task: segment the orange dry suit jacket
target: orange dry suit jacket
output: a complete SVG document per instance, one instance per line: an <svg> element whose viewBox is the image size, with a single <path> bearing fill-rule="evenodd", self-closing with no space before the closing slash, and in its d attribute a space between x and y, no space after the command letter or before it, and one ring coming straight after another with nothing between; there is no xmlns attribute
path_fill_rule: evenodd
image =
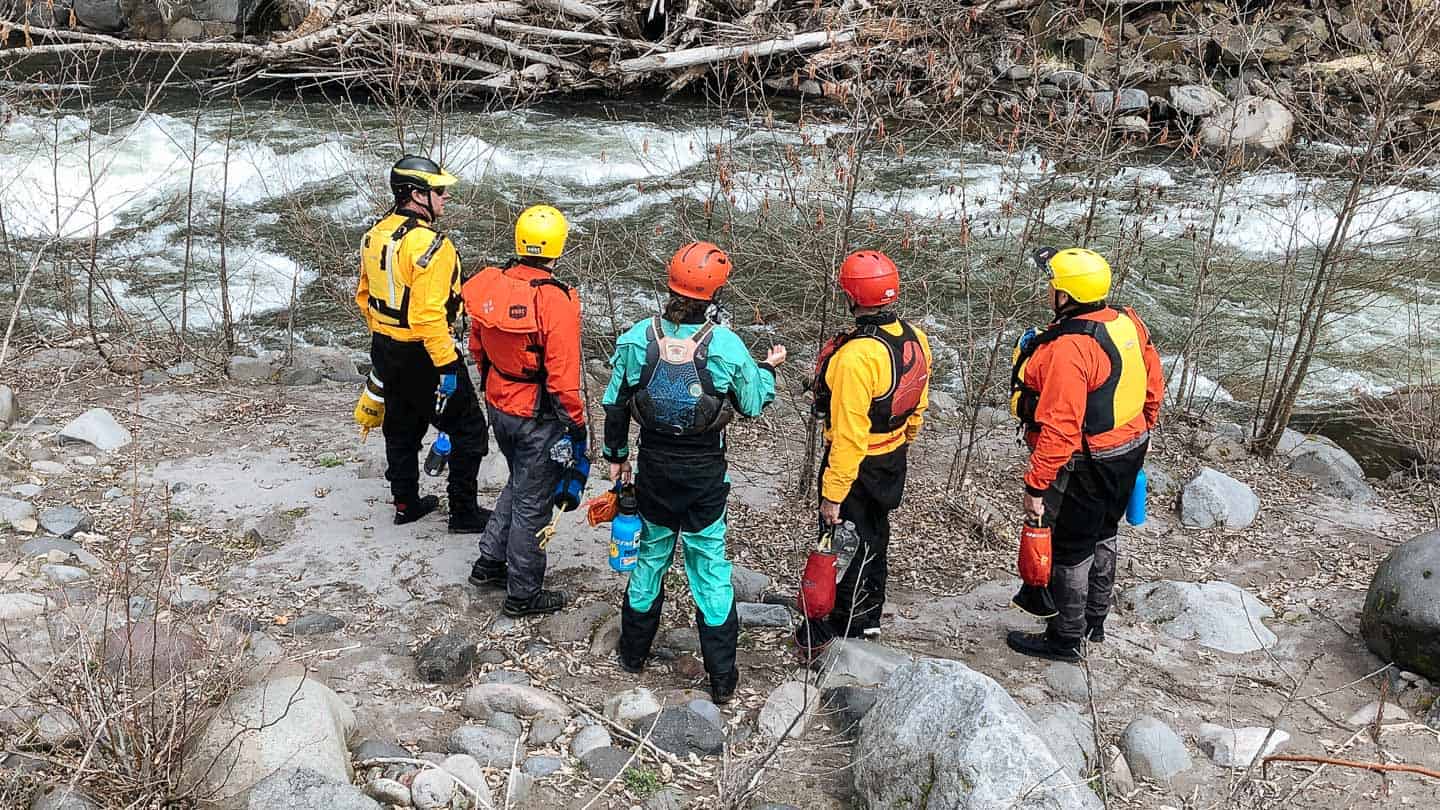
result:
<svg viewBox="0 0 1440 810"><path fill-rule="evenodd" d="M505 268L487 267L465 282L462 292L470 322L469 347L481 374L481 383L488 405L513 416L532 419L552 413L572 428L585 425L585 407L581 392L581 304L578 291L555 279L549 270L519 261Z"/></svg>
<svg viewBox="0 0 1440 810"><path fill-rule="evenodd" d="M1151 342L1148 330L1131 311L1127 311L1134 323L1145 373L1145 391L1143 408L1137 416L1102 433L1084 436L1082 429L1086 414L1087 396L1104 384L1111 372L1110 358L1095 338L1081 334L1064 335L1037 348L1022 371L1024 386L1039 393L1035 413L1036 429L1027 430L1025 439L1032 451L1024 481L1028 494L1039 496L1054 482L1060 469L1087 443L1092 452L1115 448L1137 440L1156 426L1164 394L1164 378L1159 356ZM1107 306L1095 311L1078 314L1072 318L1109 323L1120 317L1116 310Z"/></svg>

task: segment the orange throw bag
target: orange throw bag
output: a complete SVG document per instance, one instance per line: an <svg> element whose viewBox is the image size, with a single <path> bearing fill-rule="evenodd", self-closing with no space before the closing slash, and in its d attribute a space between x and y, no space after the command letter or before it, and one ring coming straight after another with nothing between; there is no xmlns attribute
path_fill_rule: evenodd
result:
<svg viewBox="0 0 1440 810"><path fill-rule="evenodd" d="M1014 605L1024 611L1039 618L1050 618L1059 614L1048 588L1053 566L1052 529L1034 524L1028 516L1020 537L1018 568L1023 584L1019 591L1011 600Z"/></svg>
<svg viewBox="0 0 1440 810"><path fill-rule="evenodd" d="M618 494L613 490L587 501L587 521L591 527L596 527L603 523L607 523L613 520L618 513Z"/></svg>

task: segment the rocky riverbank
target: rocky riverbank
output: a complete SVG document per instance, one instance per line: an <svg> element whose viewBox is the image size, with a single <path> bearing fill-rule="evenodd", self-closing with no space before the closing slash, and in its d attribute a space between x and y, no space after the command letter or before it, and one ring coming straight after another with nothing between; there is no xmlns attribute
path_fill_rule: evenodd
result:
<svg viewBox="0 0 1440 810"><path fill-rule="evenodd" d="M1427 4L1388 4L1373 0L1319 7L1295 2L1232 4L1218 2L1124 3L1101 8L1043 0L939 3L757 0L753 3L547 0L528 2L408 3L403 7L301 0L272 3L201 0L173 3L154 0L6 0L13 47L0 55L23 78L28 52L48 57L75 52L174 53L222 58L215 81L276 82L291 74L311 83L356 86L399 65L412 82L433 82L461 95L475 93L521 101L545 94L705 88L732 93L751 87L845 104L861 97L876 112L905 123L971 112L993 125L1020 123L1054 129L1056 120L1117 131L1132 140L1177 148L1283 148L1297 138L1357 144L1383 141L1388 152L1426 149L1440 104L1433 39L1436 11ZM50 63L28 75L36 81L54 80ZM1375 132L1376 112L1383 108L1383 127Z"/></svg>
<svg viewBox="0 0 1440 810"><path fill-rule="evenodd" d="M957 440L952 403L942 395L914 453L906 503L896 515L891 600L879 640L836 645L814 669L798 665L791 650L789 601L808 540L809 509L793 496L804 433L785 407L734 428L732 545L743 622L739 700L721 710L707 700L683 577L674 574L656 664L637 679L612 662L621 580L607 569L602 532L569 515L550 547L551 578L577 596L575 607L551 618L515 621L499 614L501 594L464 584L474 543L445 533L443 519L391 526L378 441L358 445L350 422L357 355L340 349L308 354L291 367L253 358L230 361L243 383L201 366L119 375L71 350L42 350L23 359L27 388L13 396L4 441L0 599L4 758L0 805L39 808L98 808L187 796L238 808L646 807L831 808L904 806L987 807L1025 795L1019 807L1074 808L1209 805L1232 795L1246 807L1331 807L1344 800L1426 806L1440 797L1434 781L1313 764L1252 766L1261 752L1424 764L1440 756L1439 674L1389 666L1369 651L1360 620L1372 574L1394 547L1433 525L1425 486L1401 490L1364 476L1342 450L1312 437L1289 435L1277 464L1249 457L1238 426L1173 427L1160 436L1150 465L1152 520L1123 530L1118 609L1082 668L1023 659L1004 648L1003 631L1034 626L1006 604L1013 591L1015 477L1023 460L1005 415L986 411L977 467L956 494L944 487ZM492 497L504 473L494 457L482 470L482 489ZM1406 589L1407 569L1395 563L1385 586ZM155 768L126 756L141 745Z"/></svg>

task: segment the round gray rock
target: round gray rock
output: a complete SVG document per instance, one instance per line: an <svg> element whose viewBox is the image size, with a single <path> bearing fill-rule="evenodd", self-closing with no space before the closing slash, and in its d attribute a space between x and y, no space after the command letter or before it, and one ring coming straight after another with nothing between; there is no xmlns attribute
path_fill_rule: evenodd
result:
<svg viewBox="0 0 1440 810"><path fill-rule="evenodd" d="M1213 528L1242 529L1248 527L1259 513L1260 502L1248 485L1206 466L1198 475L1185 485L1181 497L1181 518L1184 525L1199 528Z"/></svg>
<svg viewBox="0 0 1440 810"><path fill-rule="evenodd" d="M417 673L422 680L431 683L457 683L466 679L474 667L476 655L476 645L471 639L456 633L449 633L430 639L417 652L415 657Z"/></svg>
<svg viewBox="0 0 1440 810"><path fill-rule="evenodd" d="M78 792L72 792L69 788L62 787L51 790L37 797L30 806L30 810L97 810L97 806L85 796Z"/></svg>
<svg viewBox="0 0 1440 810"><path fill-rule="evenodd" d="M517 745L518 738L499 729L482 726L462 726L452 733L449 740L451 751L455 753L465 753L475 758L484 767L509 767L513 758L523 760L525 756L524 745Z"/></svg>
<svg viewBox="0 0 1440 810"><path fill-rule="evenodd" d="M48 533L62 537L69 537L80 531L89 529L92 524L90 516L73 506L65 506L47 509L41 513L39 521L41 526Z"/></svg>
<svg viewBox="0 0 1440 810"><path fill-rule="evenodd" d="M1394 549L1378 567L1370 585L1361 619L1361 632L1370 650L1385 660L1431 679L1440 679L1440 530L1433 530L1412 539Z"/></svg>
<svg viewBox="0 0 1440 810"><path fill-rule="evenodd" d="M1201 583L1161 581L1141 585L1125 594L1126 607L1143 619L1157 624L1165 634L1180 640L1193 641L1210 648L1233 654L1249 653L1274 646L1278 640L1261 620L1274 617L1273 611L1250 593L1230 583L1216 581Z"/></svg>
<svg viewBox="0 0 1440 810"><path fill-rule="evenodd" d="M1164 723L1154 717L1142 716L1132 721L1123 732L1120 747L1133 776L1167 783L1175 776L1189 769L1192 763L1188 752L1178 735Z"/></svg>
<svg viewBox="0 0 1440 810"><path fill-rule="evenodd" d="M247 806L248 810L272 810L283 807L289 810L382 810L381 805L351 784L333 780L327 776L311 769L300 768L278 771L258 783L250 793Z"/></svg>

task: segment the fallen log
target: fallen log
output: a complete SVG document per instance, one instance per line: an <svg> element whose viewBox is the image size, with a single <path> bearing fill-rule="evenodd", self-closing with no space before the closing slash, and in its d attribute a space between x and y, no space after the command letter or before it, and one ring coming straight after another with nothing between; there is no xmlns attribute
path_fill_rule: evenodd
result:
<svg viewBox="0 0 1440 810"><path fill-rule="evenodd" d="M531 0L532 5L545 8L573 18L588 22L607 20L607 14L595 6L578 0Z"/></svg>
<svg viewBox="0 0 1440 810"><path fill-rule="evenodd" d="M483 45L492 49L501 51L520 59L545 65L578 74L585 70L582 66L514 43L508 40L468 28L428 25L423 28L429 34Z"/></svg>
<svg viewBox="0 0 1440 810"><path fill-rule="evenodd" d="M786 39L773 39L744 45L704 46L622 60L616 66L616 70L626 74L637 75L752 58L761 58L778 54L799 52L848 43L855 39L857 33L853 30L810 32Z"/></svg>
<svg viewBox="0 0 1440 810"><path fill-rule="evenodd" d="M502 20L518 18L524 16L528 10L522 2L486 2L441 6L430 6L424 9L419 16L427 22L444 23L469 23L479 25L490 25Z"/></svg>

